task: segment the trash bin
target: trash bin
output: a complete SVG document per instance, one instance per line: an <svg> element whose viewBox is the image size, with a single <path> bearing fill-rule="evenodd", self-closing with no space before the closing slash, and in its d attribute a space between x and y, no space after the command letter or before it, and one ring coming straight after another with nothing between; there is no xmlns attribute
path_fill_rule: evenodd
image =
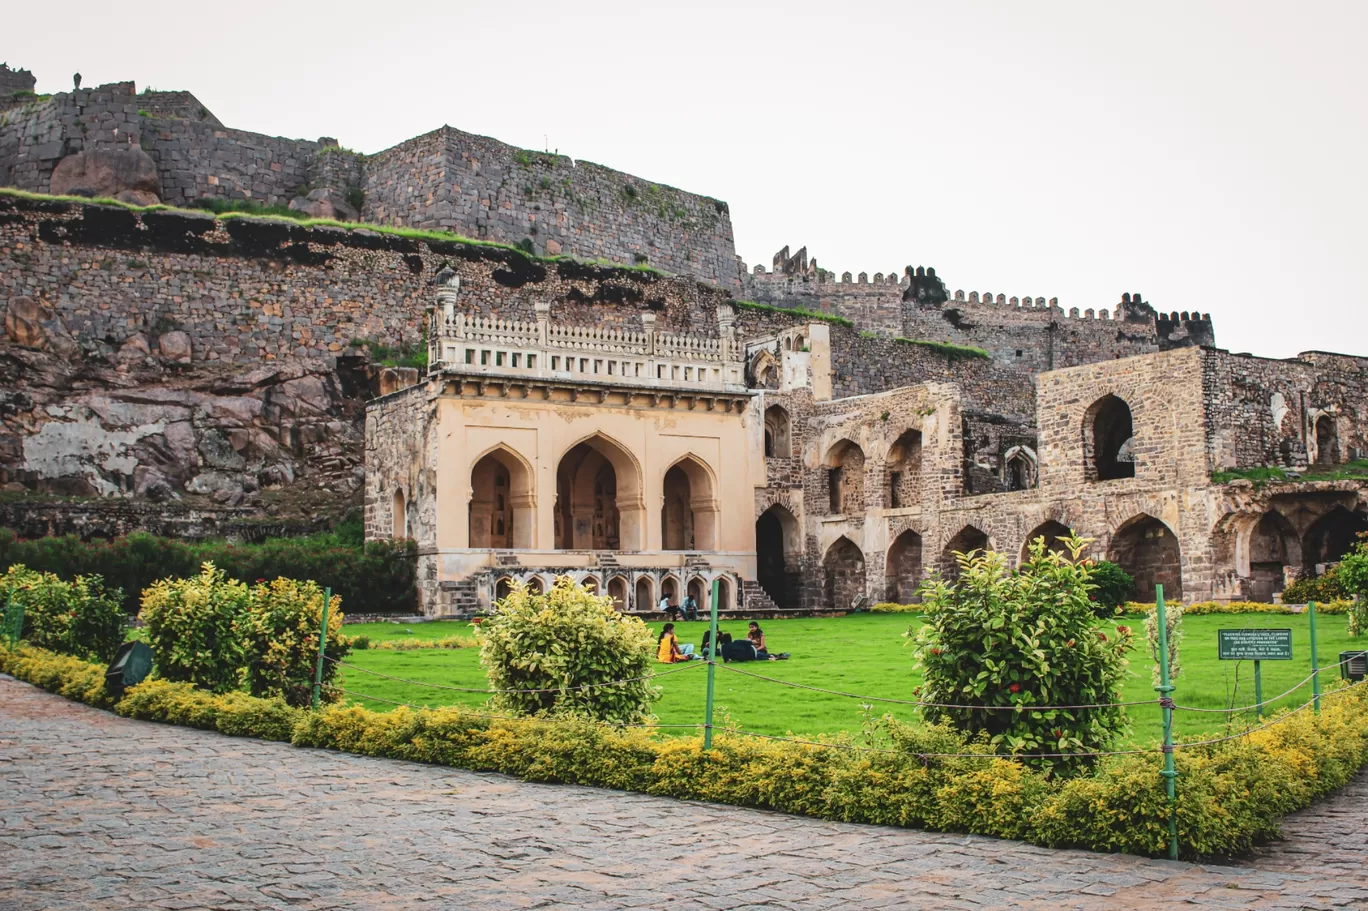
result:
<svg viewBox="0 0 1368 911"><path fill-rule="evenodd" d="M143 681L149 675L152 668L154 655L152 649L144 643L139 641L124 642L117 652L106 674L106 691L116 698L121 697L125 688L133 686Z"/></svg>
<svg viewBox="0 0 1368 911"><path fill-rule="evenodd" d="M1339 658L1342 678L1352 681L1361 681L1368 675L1368 651L1345 651L1340 653Z"/></svg>

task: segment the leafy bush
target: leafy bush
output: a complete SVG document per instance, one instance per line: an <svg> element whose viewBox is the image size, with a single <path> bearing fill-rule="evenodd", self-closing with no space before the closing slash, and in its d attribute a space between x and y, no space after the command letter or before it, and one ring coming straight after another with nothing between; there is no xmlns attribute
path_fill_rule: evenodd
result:
<svg viewBox="0 0 1368 911"><path fill-rule="evenodd" d="M65 582L53 574L32 571L21 565L14 565L0 579L0 604L10 597L24 609L22 638L36 646L79 657L109 662L123 641L126 618L121 606L122 592L116 589L106 593L100 576L77 576L73 582Z"/></svg>
<svg viewBox="0 0 1368 911"><path fill-rule="evenodd" d="M367 639L367 646L379 650L393 650L400 651L430 649L458 649L478 646L478 641L469 637L455 636L450 636L436 639L413 639L383 640L370 646Z"/></svg>
<svg viewBox="0 0 1368 911"><path fill-rule="evenodd" d="M1166 602L1167 606L1182 606L1185 616L1259 613L1292 615L1303 612L1286 604L1276 604L1264 602L1245 602L1241 601L1221 602L1209 601L1182 605L1175 602ZM1350 602L1343 599L1326 602L1317 602L1317 614L1347 614ZM1149 603L1128 602L1124 607L1124 613L1131 615L1144 615L1156 611L1156 604Z"/></svg>
<svg viewBox="0 0 1368 911"><path fill-rule="evenodd" d="M1030 543L1027 560L1016 573L1008 570L1006 556L996 553L956 554L961 576L953 583L931 578L920 587L926 624L905 634L915 642L917 659L925 675L921 696L927 702L966 705L970 708L925 708L927 719L948 721L961 730L987 733L993 746L1003 752L1068 753L1106 750L1127 724L1122 708L1105 704L1119 702L1131 634L1123 625L1111 637L1096 628L1090 582L1095 566L1078 558L1088 541L1070 537L1068 556L1048 551L1042 538ZM1020 705L1094 705L1098 708L1022 712L1000 709ZM1039 765L1051 766L1054 760L1037 760Z"/></svg>
<svg viewBox="0 0 1368 911"><path fill-rule="evenodd" d="M481 662L488 672L491 688L499 690L545 690L541 692L498 693L491 702L500 711L525 715L540 714L577 715L596 720L633 724L648 717L650 705L660 694L644 677L650 674L655 645L651 632L639 618L617 612L610 597L594 595L563 575L546 594L534 594L518 584L481 626ZM631 682L605 686L599 684L627 680Z"/></svg>
<svg viewBox="0 0 1368 911"><path fill-rule="evenodd" d="M213 695L183 684L152 680L128 690L115 709L128 717L190 725L229 734L291 741L295 744L514 775L530 780L580 784L813 815L823 818L1017 838L1045 846L1159 855L1166 851L1168 808L1159 773L1159 753L1103 758L1090 773L1060 780L1005 757L943 755L989 753L984 734L971 738L944 725L907 725L885 718L871 726L881 752L865 752L843 737L821 745L752 739L719 730L712 751L704 752L699 736L659 740L646 733L572 718L502 719L461 707L380 713L355 706L332 706L313 713L240 693ZM1228 857L1277 836L1281 817L1346 784L1368 761L1368 688L1357 686L1328 690L1321 713L1277 714L1270 725L1234 742L1178 750L1178 834L1184 857ZM102 667L27 646L0 648L0 670L93 706L108 707Z"/></svg>
<svg viewBox="0 0 1368 911"><path fill-rule="evenodd" d="M1120 566L1110 561L1094 561L1090 581L1095 586L1092 596L1095 612L1100 617L1111 617L1120 612L1120 608L1128 601L1135 591L1134 579Z"/></svg>
<svg viewBox="0 0 1368 911"><path fill-rule="evenodd" d="M1344 597L1357 596L1359 604L1368 601L1368 543L1359 543L1349 554L1345 555L1339 565L1332 570L1337 577L1344 591Z"/></svg>
<svg viewBox="0 0 1368 911"><path fill-rule="evenodd" d="M318 640L325 593L315 582L278 578L268 583L259 583L251 588L246 614L241 625L248 691L256 697L276 696L295 706L310 705L319 644ZM329 607L325 653L329 660L323 662L323 683L328 685L336 675L338 667L334 662L345 657L351 649L341 633L343 619L340 596L333 595ZM320 691L320 698L335 702L342 695L326 687Z"/></svg>
<svg viewBox="0 0 1368 911"><path fill-rule="evenodd" d="M69 578L80 574L101 576L108 585L123 589L125 611L135 613L140 592L161 578L194 576L204 562L211 562L234 579L249 581L281 577L315 581L321 586L330 586L355 613L414 613L416 609L416 545L410 541L379 540L362 545L355 521L341 523L335 532L299 538L272 539L259 544L232 544L222 541L184 541L139 533L110 540L83 541L75 535L27 540L18 538L12 530L0 529L0 570L16 563Z"/></svg>
<svg viewBox="0 0 1368 911"><path fill-rule="evenodd" d="M1287 604L1302 604L1312 602L1320 603L1349 598L1353 594L1343 583L1339 574L1340 567L1332 567L1319 577L1302 577L1287 585L1282 594L1282 601Z"/></svg>
<svg viewBox="0 0 1368 911"><path fill-rule="evenodd" d="M918 613L921 609L920 604L901 604L894 602L881 602L873 605L869 609L871 613L889 614L894 613Z"/></svg>
<svg viewBox="0 0 1368 911"><path fill-rule="evenodd" d="M145 623L149 643L154 650L158 675L168 680L191 683L204 689L221 692L237 688L241 684L244 661L243 625L250 595L246 585L229 579L223 571L206 562L198 576L160 580L143 591L141 616Z"/></svg>

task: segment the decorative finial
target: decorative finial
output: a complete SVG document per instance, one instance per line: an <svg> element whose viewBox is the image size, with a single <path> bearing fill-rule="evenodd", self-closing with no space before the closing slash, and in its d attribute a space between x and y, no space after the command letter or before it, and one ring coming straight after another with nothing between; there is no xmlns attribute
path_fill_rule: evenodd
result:
<svg viewBox="0 0 1368 911"><path fill-rule="evenodd" d="M74 87L77 91L81 88L82 77L80 73L76 72L73 77L74 83Z"/></svg>

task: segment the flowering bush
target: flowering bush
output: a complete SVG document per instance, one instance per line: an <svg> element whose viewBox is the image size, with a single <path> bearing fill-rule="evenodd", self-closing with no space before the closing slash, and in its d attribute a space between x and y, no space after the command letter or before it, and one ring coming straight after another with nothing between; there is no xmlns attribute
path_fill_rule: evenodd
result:
<svg viewBox="0 0 1368 911"><path fill-rule="evenodd" d="M645 677L651 673L655 641L646 625L638 618L617 612L610 597L596 595L562 576L544 596L529 592L525 585L517 584L480 628L481 662L487 671L492 689L544 690L540 692L499 693L491 699L494 709L510 713L571 715L621 723L637 723L648 716L651 703L660 693ZM599 685L624 680L631 682L605 686Z"/></svg>
<svg viewBox="0 0 1368 911"><path fill-rule="evenodd" d="M21 637L36 646L78 657L107 662L111 660L122 642L127 619L121 607L122 593L117 589L106 591L100 576L78 576L68 583L51 573L36 572L15 564L0 579L0 609L10 598L25 609Z"/></svg>
<svg viewBox="0 0 1368 911"><path fill-rule="evenodd" d="M258 697L279 696L292 706L305 706L311 703L312 685L318 653L318 636L325 593L315 582L278 578L268 583L263 581L251 588L245 617L242 623L244 656L246 660L246 681L251 694ZM337 666L334 662L343 658L350 652L350 644L342 635L341 597L333 594L329 607L325 653L330 660L323 664L323 683L328 683L336 676ZM336 702L342 695L325 687L321 692L321 699Z"/></svg>
<svg viewBox="0 0 1368 911"><path fill-rule="evenodd" d="M224 572L206 561L199 576L182 579L164 579L154 583L142 593L140 616L146 624L149 643L154 650L158 675L168 680L192 683L204 689L221 692L238 688L243 676L243 623L249 598L248 587L243 583L228 579Z"/></svg>
<svg viewBox="0 0 1368 911"><path fill-rule="evenodd" d="M1009 571L1007 558L999 553L956 554L961 576L953 583L931 578L919 588L926 624L905 634L916 643L916 659L924 672L923 701L964 707L928 707L924 711L931 722L944 720L967 732L986 732L993 747L1005 753L1073 753L1106 750L1125 728L1126 718L1118 702L1132 635L1129 627L1119 626L1113 635L1097 628L1093 610L1091 577L1096 566L1078 558L1089 541L1067 538L1068 555L1046 551L1043 539L1029 544L1028 558L1016 572ZM1012 712L1005 707L1038 705L1091 706L1086 708ZM1036 764L1066 768L1078 762L1065 758L1036 760Z"/></svg>

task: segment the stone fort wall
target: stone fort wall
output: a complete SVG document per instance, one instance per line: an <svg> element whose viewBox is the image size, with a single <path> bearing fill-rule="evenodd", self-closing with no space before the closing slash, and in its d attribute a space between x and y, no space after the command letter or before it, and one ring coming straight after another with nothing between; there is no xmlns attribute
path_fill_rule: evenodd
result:
<svg viewBox="0 0 1368 911"><path fill-rule="evenodd" d="M370 157L337 148L336 141L291 139L227 128L190 92L137 92L129 81L28 100L0 115L0 185L41 193L50 192L53 170L66 157L96 150L142 149L157 170L161 202L183 206L205 196L283 206L321 189L350 204L333 208L331 214L396 226L445 230L474 238L527 245L533 252L651 266L733 288L737 280L730 213L725 203L564 156L519 149L494 140L445 127ZM9 82L20 85L22 78L10 70Z"/></svg>

